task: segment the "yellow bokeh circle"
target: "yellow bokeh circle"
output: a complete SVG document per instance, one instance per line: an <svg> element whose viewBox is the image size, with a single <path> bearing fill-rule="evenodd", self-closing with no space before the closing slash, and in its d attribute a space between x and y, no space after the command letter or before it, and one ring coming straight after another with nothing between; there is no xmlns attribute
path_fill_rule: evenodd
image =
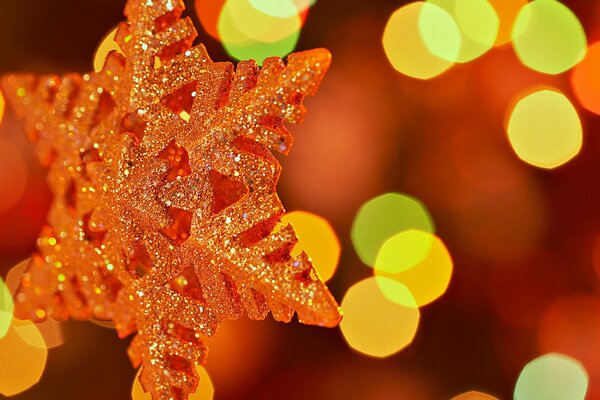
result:
<svg viewBox="0 0 600 400"><path fill-rule="evenodd" d="M449 286L453 269L453 263L450 255L442 240L430 233L417 230L409 230L400 233L387 240L381 248L375 263L375 276L388 278L398 282L407 287L412 294L417 306L423 306L432 302L444 294ZM389 298L393 298L394 294L389 292L389 287L383 286L381 291Z"/></svg>
<svg viewBox="0 0 600 400"><path fill-rule="evenodd" d="M283 57L293 51L298 41L302 24L299 13L292 0L281 0L286 3L288 7L276 7L280 9L295 10L292 16L279 16L266 13L253 6L250 0L227 0L222 9L217 24L218 33L225 50L232 57L239 60L246 59L255 59L260 65L266 57L276 56Z"/></svg>
<svg viewBox="0 0 600 400"><path fill-rule="evenodd" d="M361 353L375 357L386 357L398 352L410 344L414 339L420 320L420 312L409 290L403 285L391 279L371 277L357 283L350 288L343 299L341 306L344 311L344 318L339 326L349 346ZM395 296L391 299L383 294L382 287Z"/></svg>
<svg viewBox="0 0 600 400"><path fill-rule="evenodd" d="M47 350L44 345L44 341L36 326L28 321L23 323L20 327L21 332L18 334L15 328L12 324L4 338L0 339L0 394L7 396L12 396L20 393L28 389L34 385L40 380L46 364L47 356Z"/></svg>
<svg viewBox="0 0 600 400"><path fill-rule="evenodd" d="M434 48L429 46L430 50L436 55L449 61L462 63L470 61L480 56L492 48L496 41L499 29L499 18L493 6L486 0L428 0L428 2L437 6L444 10L452 17L455 22L459 32L459 41L460 45L459 50L455 56L451 57L446 51ZM447 38L444 40L449 43L454 43L455 39ZM427 30L422 30L422 34L426 39L427 35Z"/></svg>
<svg viewBox="0 0 600 400"><path fill-rule="evenodd" d="M585 56L587 48L587 42L585 32L578 18L567 6L556 0L534 0L521 9L515 21L512 33L514 49L521 62L529 68L539 72L550 74L559 74L571 68L581 61Z"/></svg>
<svg viewBox="0 0 600 400"><path fill-rule="evenodd" d="M291 254L294 258L303 251L312 259L313 266L323 281L327 281L334 275L339 261L341 250L339 241L335 232L327 220L314 214L301 211L294 211L283 216L281 221L283 225L291 224L298 238L298 241Z"/></svg>
<svg viewBox="0 0 600 400"><path fill-rule="evenodd" d="M314 4L316 0L279 0L275 1L271 0L248 0L253 7L262 12L269 15L281 18L286 18L293 17L306 10Z"/></svg>
<svg viewBox="0 0 600 400"><path fill-rule="evenodd" d="M273 43L281 40L300 30L303 26L296 7L292 0L278 0L279 7L277 7L279 14L283 14L286 16L269 14L264 12L253 5L250 0L227 0L223 12L227 12L240 33L249 39L264 42Z"/></svg>
<svg viewBox="0 0 600 400"><path fill-rule="evenodd" d="M574 157L580 152L583 140L582 125L576 110L567 97L557 90L549 90L545 89L534 92L519 100L510 112L508 117L507 130L509 141L519 158L532 165L549 169L557 167L565 163Z"/></svg>
<svg viewBox="0 0 600 400"><path fill-rule="evenodd" d="M410 77L421 79L430 79L441 74L450 68L454 63L437 55L433 54L430 48L437 50L452 59L457 56L460 46L460 34L453 18L441 8L432 4L421 2L413 2L398 9L390 17L386 25L383 36L383 47L389 61L396 70Z"/></svg>

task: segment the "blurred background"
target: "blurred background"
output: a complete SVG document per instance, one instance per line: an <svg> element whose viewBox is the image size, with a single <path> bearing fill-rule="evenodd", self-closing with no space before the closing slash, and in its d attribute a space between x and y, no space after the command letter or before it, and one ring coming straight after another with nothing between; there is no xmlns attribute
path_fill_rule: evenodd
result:
<svg viewBox="0 0 600 400"><path fill-rule="evenodd" d="M213 386L215 399L450 399L465 393L460 399L600 399L600 119L600 50L593 44L600 39L600 3L586 0L497 0L435 0L425 3L385 0L288 0L296 9L260 0L186 0L186 14L193 19L213 61L272 55L285 56L289 51L325 47L333 52L333 65L316 96L307 100L308 114L303 124L291 127L296 139L290 156L280 158L284 167L278 191L300 235L300 240L347 315L341 329L324 329L292 323L233 321L225 323L209 344L211 351L200 389L208 399ZM22 71L63 73L93 71L98 47L122 19L123 0L3 0L0 15L0 73ZM19 389L11 387L4 372L14 368L0 338L0 392L18 399L129 399L136 372L127 359L128 340L119 340L108 324L69 322L39 327L46 348L30 354L39 366ZM13 288L16 274L6 275L31 254L51 200L43 169L38 165L20 123L7 108L0 124L0 276Z"/></svg>

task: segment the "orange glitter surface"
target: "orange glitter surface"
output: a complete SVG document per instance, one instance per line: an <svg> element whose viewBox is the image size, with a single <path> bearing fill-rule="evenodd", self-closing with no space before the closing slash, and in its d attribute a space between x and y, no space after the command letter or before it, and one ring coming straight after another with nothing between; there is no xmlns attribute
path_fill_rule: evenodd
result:
<svg viewBox="0 0 600 400"><path fill-rule="evenodd" d="M199 383L194 364L204 364L207 352L202 337L214 335L221 321L238 318L244 311L253 319L264 319L270 310L276 320L289 322L295 311L301 323L330 327L338 325L342 312L304 253L294 258L289 254L298 240L291 226L272 232L285 211L275 191L281 168L271 150L287 154L293 140L284 123L299 123L304 115L303 98L314 94L330 63L330 53L323 49L291 54L286 65L278 58L266 59L261 70L254 61L240 62L235 70L232 64L212 62L202 45L191 47L197 34L189 18L181 18L184 7L181 0L129 0L124 11L129 20L120 25L116 39L125 56L112 52L101 72L82 75L51 76L11 75L1 81L8 101L23 119L42 163L49 167L48 181L54 196L47 223L38 240L38 252L32 258L16 296L16 315L37 321L50 317L58 320L95 318L114 321L120 338L136 333L128 352L134 367L143 366L139 381L154 399L187 399Z"/></svg>

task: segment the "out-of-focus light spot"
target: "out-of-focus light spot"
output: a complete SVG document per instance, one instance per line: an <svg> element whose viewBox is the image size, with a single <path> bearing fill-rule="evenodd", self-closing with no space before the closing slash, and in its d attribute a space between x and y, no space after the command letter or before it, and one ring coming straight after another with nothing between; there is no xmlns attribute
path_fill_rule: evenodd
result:
<svg viewBox="0 0 600 400"><path fill-rule="evenodd" d="M122 52L120 48L115 40L116 33L118 28L115 28L109 32L102 40L96 51L94 58L94 69L96 72L100 72L104 66L105 61L108 55L112 51L116 51L122 54Z"/></svg>
<svg viewBox="0 0 600 400"><path fill-rule="evenodd" d="M267 14L256 8L249 2L252 0L227 0L223 12L228 14L237 27L238 31L248 38L262 42L270 43L277 42L299 31L302 24L296 7L292 0L278 0L277 10L286 10L290 15L284 17Z"/></svg>
<svg viewBox="0 0 600 400"><path fill-rule="evenodd" d="M295 231L298 237L298 241L291 254L294 258L303 251L310 256L314 267L321 278L325 281L329 280L334 274L339 261L341 250L340 244L335 232L326 219L310 213L301 211L294 211L283 216L281 221L283 225L291 224Z"/></svg>
<svg viewBox="0 0 600 400"><path fill-rule="evenodd" d="M425 206L419 201L409 196L396 193L388 193L372 199L361 206L354 220L351 233L352 241L356 251L363 262L368 265L374 266L377 255L384 242L396 234L411 229L416 229L426 232L434 233L433 222Z"/></svg>
<svg viewBox="0 0 600 400"><path fill-rule="evenodd" d="M396 70L410 77L421 79L429 79L441 74L450 68L454 63L448 60L457 57L460 46L460 34L455 22L449 14L438 6L429 3L419 2L413 2L398 9L390 17L386 25L383 37L383 47L390 62ZM435 55L430 48L446 56L445 58Z"/></svg>
<svg viewBox="0 0 600 400"><path fill-rule="evenodd" d="M9 140L0 139L0 194L0 213L15 206L21 198L25 189L28 173L26 164L19 150Z"/></svg>
<svg viewBox="0 0 600 400"><path fill-rule="evenodd" d="M574 69L571 76L571 83L575 94L580 104L588 110L596 114L600 114L600 74L597 72L600 71L600 42L597 42L589 47L585 57Z"/></svg>
<svg viewBox="0 0 600 400"><path fill-rule="evenodd" d="M217 25L218 20L224 4L226 0L195 0L195 6L194 8L197 16L202 26L207 33L216 40L220 40Z"/></svg>
<svg viewBox="0 0 600 400"><path fill-rule="evenodd" d="M189 395L189 400L212 400L214 395L214 388L211 380L205 368L201 366L196 366L196 371L198 375L198 385L195 393ZM144 391L139 380L141 369L139 369L135 377L132 388L131 396L132 400L151 400L152 396Z"/></svg>
<svg viewBox="0 0 600 400"><path fill-rule="evenodd" d="M550 74L559 74L573 67L584 58L587 46L586 35L580 22L570 9L559 1L553 0L535 0L523 7L516 18L512 33L514 48L519 59L525 66L539 72Z"/></svg>
<svg viewBox="0 0 600 400"><path fill-rule="evenodd" d="M512 31L515 20L520 11L528 2L527 0L489 0L498 15L499 21L499 27L495 45L498 46L508 43L512 40Z"/></svg>
<svg viewBox="0 0 600 400"><path fill-rule="evenodd" d="M427 3L423 5L418 22L418 27L423 41L431 53L441 58L454 63L458 57L461 40L459 30L456 24L451 18L450 14L440 7L431 3Z"/></svg>
<svg viewBox="0 0 600 400"><path fill-rule="evenodd" d="M262 0L249 0L250 4L258 10L265 14L280 18L286 18L293 17L305 11L314 4L317 0L286 0L282 1Z"/></svg>
<svg viewBox="0 0 600 400"><path fill-rule="evenodd" d="M407 287L412 294L418 306L429 304L444 294L448 287L452 275L453 265L449 252L442 241L437 237L427 232L416 230L409 230L398 234L387 240L383 245L376 259L375 268L376 276L386 277L396 281ZM386 297L391 298L395 295L387 291L388 286L383 286L382 291Z"/></svg>
<svg viewBox="0 0 600 400"><path fill-rule="evenodd" d="M38 336L32 336L32 330L29 324L29 321L17 319L13 319L13 326L19 336L27 343L32 346L37 347L41 346L48 349L57 347L63 344L64 340L61 322L56 321L49 317L43 322L34 324L37 330L43 337L43 343L39 343L36 338Z"/></svg>
<svg viewBox="0 0 600 400"><path fill-rule="evenodd" d="M515 400L584 400L587 391L588 383L588 374L582 365L576 360L564 355L556 353L550 353L534 360L527 364L523 369L517 381L514 394Z"/></svg>
<svg viewBox="0 0 600 400"><path fill-rule="evenodd" d="M481 392L475 391L470 391L457 396L451 399L452 400L498 400L497 398L487 394Z"/></svg>
<svg viewBox="0 0 600 400"><path fill-rule="evenodd" d="M528 95L517 102L510 114L507 126L508 136L513 149L521 159L528 163L538 167L551 169L562 165L578 154L581 148L583 139L581 122L573 104L561 93L554 90L541 90Z"/></svg>
<svg viewBox="0 0 600 400"><path fill-rule="evenodd" d="M447 51L441 52L437 49L429 45L427 30L422 30L423 36L430 50L436 55L449 61L465 63L480 56L490 49L495 43L499 27L499 19L493 6L486 0L428 0L428 3L434 4L446 11L455 21L459 31L459 39L460 47L458 53L453 57L448 57ZM421 18L425 18L428 14L424 11ZM456 39L451 39L453 44ZM446 41L451 40L446 37Z"/></svg>
<svg viewBox="0 0 600 400"><path fill-rule="evenodd" d="M299 36L302 23L297 11L292 17L281 18L266 14L252 6L248 0L226 0L219 18L217 28L222 42L225 49L230 56L237 59L255 59L260 65L268 56L278 56L283 57L290 53L296 46ZM296 9L291 0L282 0L290 3L292 8Z"/></svg>
<svg viewBox="0 0 600 400"><path fill-rule="evenodd" d="M0 277L0 338L5 336L11 324L13 314L14 306L11 293L9 289L5 284L3 280Z"/></svg>
<svg viewBox="0 0 600 400"><path fill-rule="evenodd" d="M47 350L44 345L44 340L34 324L26 321L21 328L23 331L20 336L16 331L15 327L11 326L6 336L0 340L0 384L0 394L7 396L12 396L22 392L28 389L39 381L43 372L46 363L47 355ZM27 328L27 334L28 342L24 341L22 336ZM36 343L35 347L28 343Z"/></svg>
<svg viewBox="0 0 600 400"><path fill-rule="evenodd" d="M421 315L409 290L403 285L391 279L371 277L357 283L350 288L344 298L341 305L344 312L344 318L340 324L341 330L348 344L354 349L365 354L376 357L387 357L403 349L411 343L416 333ZM383 293L381 288L394 295L393 299L386 297Z"/></svg>
<svg viewBox="0 0 600 400"><path fill-rule="evenodd" d="M2 121L5 109L5 100L3 95L1 91L0 92L0 124Z"/></svg>
<svg viewBox="0 0 600 400"><path fill-rule="evenodd" d="M410 269L424 260L431 251L435 237L427 232L411 229L397 234L388 239L382 246L377 256L375 263L375 269L380 272L389 273L399 273Z"/></svg>

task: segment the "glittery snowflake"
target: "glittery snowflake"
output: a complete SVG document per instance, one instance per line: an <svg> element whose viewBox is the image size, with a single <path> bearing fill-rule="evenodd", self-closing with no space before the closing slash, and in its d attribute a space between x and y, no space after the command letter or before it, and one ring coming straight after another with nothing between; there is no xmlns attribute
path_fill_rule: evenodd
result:
<svg viewBox="0 0 600 400"><path fill-rule="evenodd" d="M191 47L197 34L189 18L181 18L184 7L180 0L129 0L125 12L129 20L120 25L116 39L125 56L111 52L101 73L56 76L10 75L1 81L7 98L24 121L42 163L49 168L48 181L54 196L46 226L38 239L38 252L33 256L16 297L17 315L39 321L49 317L60 320L96 318L113 321L120 337L135 333L128 352L134 367L142 366L141 385L156 399L186 399L198 386L194 365L204 363L207 351L202 338L214 334L222 321L240 317L245 311L250 318L263 320L270 311L276 320L289 322L295 312L302 323L331 327L340 321L339 307L313 268L306 253L294 258L289 254L298 240L291 226L276 228L284 210L275 190L281 169L271 151L287 153L293 140L284 123L299 123L304 113L303 98L314 93L330 63L330 53L323 49L291 54L285 64L278 58L266 59L261 70L254 61L240 62L235 70L231 63L213 63L202 45Z"/></svg>

